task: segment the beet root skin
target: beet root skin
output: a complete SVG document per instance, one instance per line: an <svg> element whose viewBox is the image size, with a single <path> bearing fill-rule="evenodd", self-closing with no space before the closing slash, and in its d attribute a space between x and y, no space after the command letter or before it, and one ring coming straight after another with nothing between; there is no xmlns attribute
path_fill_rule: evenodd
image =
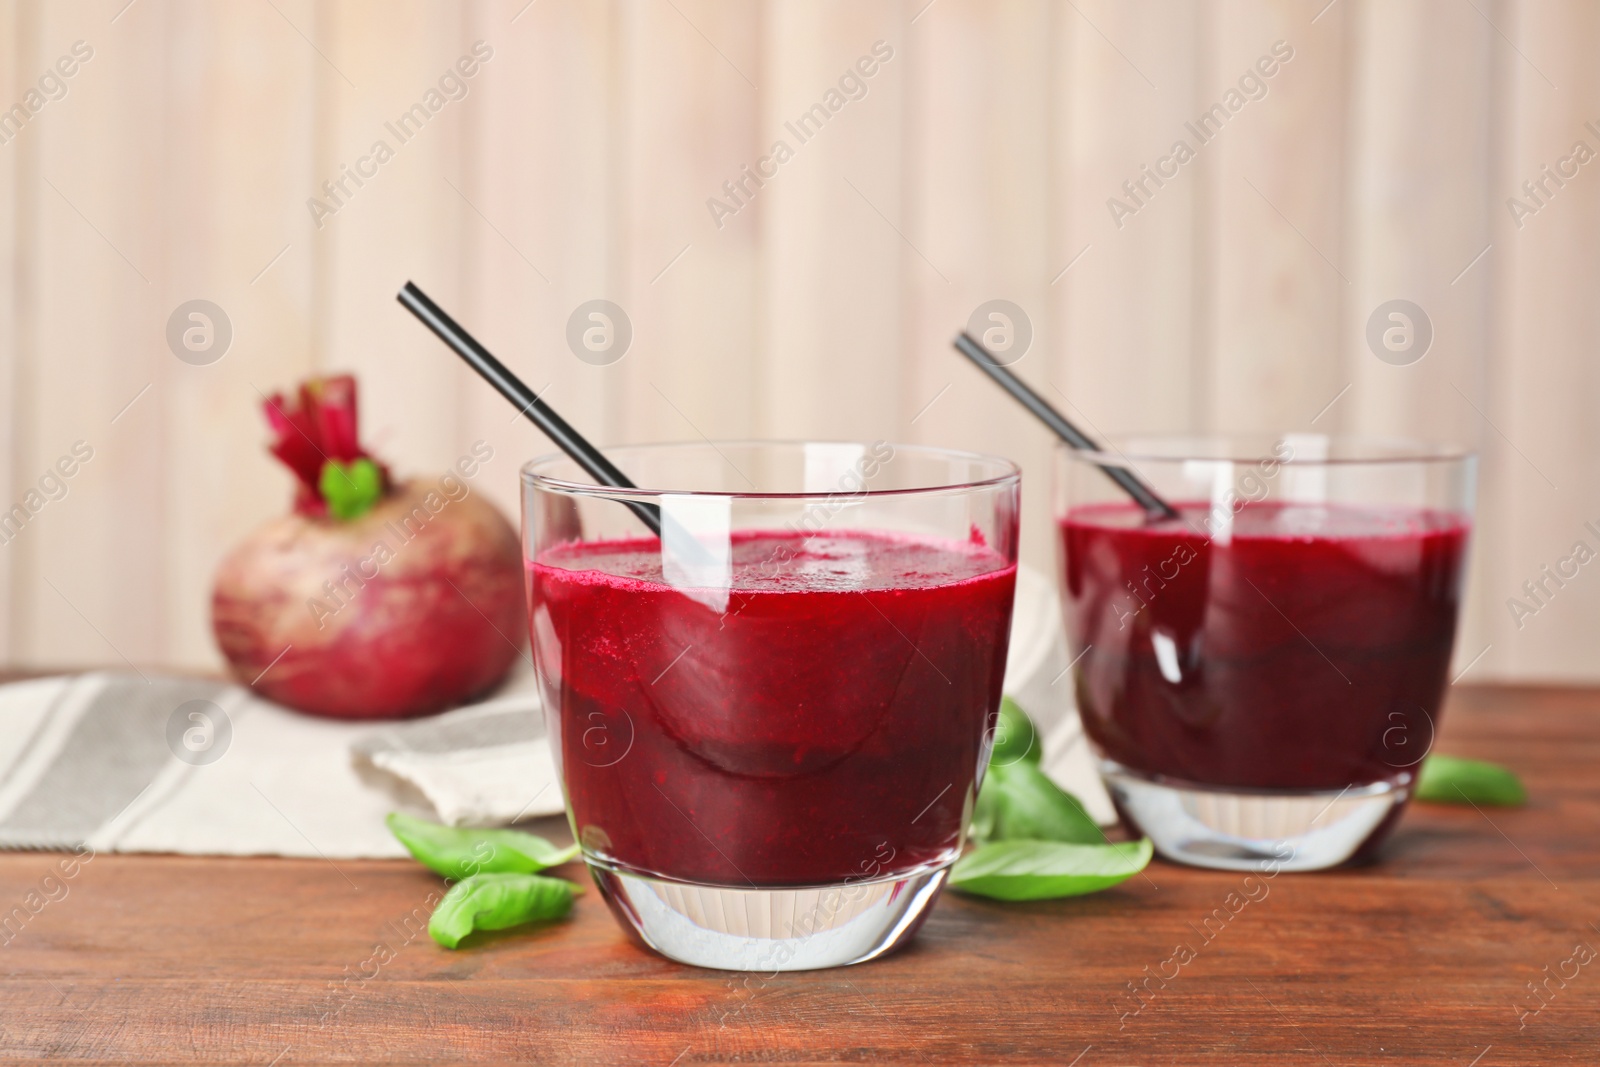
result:
<svg viewBox="0 0 1600 1067"><path fill-rule="evenodd" d="M449 495L443 482L417 480L399 486L364 515L350 522L295 513L265 523L236 547L218 567L212 598L213 631L234 677L268 699L310 713L344 719L397 718L433 713L482 695L501 681L523 650L525 615L520 547L515 531L494 506L454 481Z"/></svg>

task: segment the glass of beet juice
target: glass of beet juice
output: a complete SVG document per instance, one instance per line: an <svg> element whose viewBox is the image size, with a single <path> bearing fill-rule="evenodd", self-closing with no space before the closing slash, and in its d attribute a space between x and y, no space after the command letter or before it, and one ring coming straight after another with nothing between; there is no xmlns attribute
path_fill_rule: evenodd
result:
<svg viewBox="0 0 1600 1067"><path fill-rule="evenodd" d="M1434 737L1449 670L1473 505L1476 460L1471 454L1409 443L1288 435L1265 440L1167 439L1134 440L1104 454L1061 450L1056 462L1056 496L1066 624L1077 705L1107 788L1123 817L1170 859L1205 867L1248 870L1270 861L1287 870L1323 869L1371 851L1397 822ZM1112 466L1131 470L1179 513L1176 518L1149 517L1105 476Z"/></svg>
<svg viewBox="0 0 1600 1067"><path fill-rule="evenodd" d="M563 455L535 460L523 469L523 536L534 657L572 829L603 895L624 928L662 955L699 966L744 970L798 970L843 965L881 956L914 935L959 853L987 757L1005 666L1016 570L1020 472L1007 461L973 454L878 443L707 443L619 447L606 453L640 489L597 487ZM659 510L659 537L638 516L639 503Z"/></svg>

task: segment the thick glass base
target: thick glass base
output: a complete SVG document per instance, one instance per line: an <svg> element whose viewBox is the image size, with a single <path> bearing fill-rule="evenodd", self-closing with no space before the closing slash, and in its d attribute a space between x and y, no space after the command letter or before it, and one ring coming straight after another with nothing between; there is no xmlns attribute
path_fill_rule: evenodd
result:
<svg viewBox="0 0 1600 1067"><path fill-rule="evenodd" d="M1098 768L1121 814L1151 840L1157 852L1169 860L1204 868L1255 871L1269 864L1282 871L1319 871L1344 863L1390 825L1409 795L1413 775L1404 771L1394 780L1336 790L1283 792L1220 788L1150 776L1102 758Z"/></svg>
<svg viewBox="0 0 1600 1067"><path fill-rule="evenodd" d="M755 889L695 884L642 875L586 857L596 882L618 920L649 947L671 959L700 967L741 971L797 971L849 965L882 956L911 939L936 900L949 869L948 865L881 879L830 886L783 889Z"/></svg>

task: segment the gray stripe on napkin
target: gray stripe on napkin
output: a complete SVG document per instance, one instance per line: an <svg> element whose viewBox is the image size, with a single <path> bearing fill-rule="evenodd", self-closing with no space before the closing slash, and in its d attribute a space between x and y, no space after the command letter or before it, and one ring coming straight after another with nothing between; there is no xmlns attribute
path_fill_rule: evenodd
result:
<svg viewBox="0 0 1600 1067"><path fill-rule="evenodd" d="M546 735L543 717L536 703L523 706L492 710L464 709L433 718L387 728L362 738L352 745L353 752L370 759L379 752L401 751L434 754L443 754L464 750L490 748L538 740Z"/></svg>
<svg viewBox="0 0 1600 1067"><path fill-rule="evenodd" d="M183 679L161 679L149 683L137 678L112 677L78 719L38 781L0 825L0 848L73 848L128 807L172 759L167 740L168 721L177 706L194 699L215 700L225 687L217 683ZM50 714L60 714L59 704Z"/></svg>

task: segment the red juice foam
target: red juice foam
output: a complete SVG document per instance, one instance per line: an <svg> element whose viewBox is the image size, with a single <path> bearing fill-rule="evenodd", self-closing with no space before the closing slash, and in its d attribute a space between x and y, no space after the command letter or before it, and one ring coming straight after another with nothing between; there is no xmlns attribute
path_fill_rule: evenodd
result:
<svg viewBox="0 0 1600 1067"><path fill-rule="evenodd" d="M751 530L732 537L732 580L724 608L702 589L692 596L665 583L656 539L567 544L549 550L529 565L531 625L574 830L592 854L635 872L706 884L772 887L834 884L907 872L954 858L987 749L986 731L1000 699L1016 570L987 547L860 531L807 535Z"/></svg>
<svg viewBox="0 0 1600 1067"><path fill-rule="evenodd" d="M1065 573L1065 618L1073 654L1084 653L1075 670L1076 697L1086 731L1104 756L1134 771L1203 785L1289 790L1322 790L1394 779L1418 763L1432 742L1452 648L1469 527L1462 515L1428 509L1266 502L1250 504L1232 517L1231 537L1208 535L1208 504L1180 505L1181 518L1148 524L1138 507L1120 503L1073 508L1059 525Z"/></svg>

